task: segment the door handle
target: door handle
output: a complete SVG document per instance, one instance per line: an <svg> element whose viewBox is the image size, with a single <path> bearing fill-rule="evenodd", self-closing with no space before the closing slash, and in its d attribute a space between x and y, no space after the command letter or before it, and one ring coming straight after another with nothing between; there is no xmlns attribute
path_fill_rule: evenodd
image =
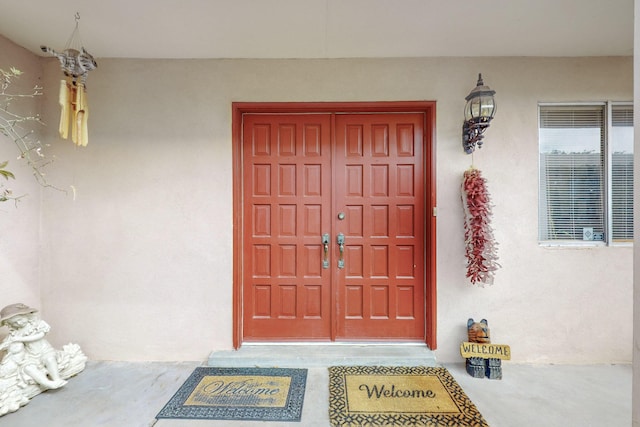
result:
<svg viewBox="0 0 640 427"><path fill-rule="evenodd" d="M337 236L337 243L339 248L339 252L338 267L340 269L344 268L344 250L345 236L341 233L340 232Z"/></svg>
<svg viewBox="0 0 640 427"><path fill-rule="evenodd" d="M328 233L324 233L322 237L323 251L324 255L323 257L322 268L324 269L328 269L329 267L329 262L328 255L329 249L330 237Z"/></svg>

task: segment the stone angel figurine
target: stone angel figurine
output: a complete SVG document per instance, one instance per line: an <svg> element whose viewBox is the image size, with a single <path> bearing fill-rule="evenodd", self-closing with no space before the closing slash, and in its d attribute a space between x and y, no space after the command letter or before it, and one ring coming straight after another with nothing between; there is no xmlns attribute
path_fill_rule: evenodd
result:
<svg viewBox="0 0 640 427"><path fill-rule="evenodd" d="M0 343L0 351L6 351L0 362L0 416L17 410L28 403L32 397L46 390L59 388L64 386L69 378L84 370L87 358L77 344L66 344L62 350L57 350L44 338L50 329L49 325L38 317L37 310L21 303L6 306L0 312L0 326L8 326L9 334Z"/></svg>

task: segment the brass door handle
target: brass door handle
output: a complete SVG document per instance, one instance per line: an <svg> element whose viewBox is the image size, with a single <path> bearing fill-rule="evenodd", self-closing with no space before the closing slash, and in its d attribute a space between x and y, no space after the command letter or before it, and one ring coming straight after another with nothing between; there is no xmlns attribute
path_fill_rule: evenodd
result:
<svg viewBox="0 0 640 427"><path fill-rule="evenodd" d="M329 267L329 262L328 255L329 249L330 237L328 233L324 233L322 237L323 251L324 255L323 257L322 268L324 269L328 269Z"/></svg>
<svg viewBox="0 0 640 427"><path fill-rule="evenodd" d="M337 236L337 243L339 248L339 252L338 267L340 269L344 268L344 250L345 236L341 233L340 232Z"/></svg>

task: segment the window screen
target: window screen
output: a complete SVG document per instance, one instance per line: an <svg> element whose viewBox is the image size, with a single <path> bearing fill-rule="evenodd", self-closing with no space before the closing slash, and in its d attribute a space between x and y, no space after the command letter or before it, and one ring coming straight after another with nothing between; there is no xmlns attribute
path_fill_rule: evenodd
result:
<svg viewBox="0 0 640 427"><path fill-rule="evenodd" d="M611 147L611 218L612 238L613 242L629 242L633 240L633 121L633 105L612 105L611 134L609 140Z"/></svg>
<svg viewBox="0 0 640 427"><path fill-rule="evenodd" d="M604 105L590 105L588 106L540 106L540 144L539 233L540 240L605 241L604 193L605 113Z"/></svg>

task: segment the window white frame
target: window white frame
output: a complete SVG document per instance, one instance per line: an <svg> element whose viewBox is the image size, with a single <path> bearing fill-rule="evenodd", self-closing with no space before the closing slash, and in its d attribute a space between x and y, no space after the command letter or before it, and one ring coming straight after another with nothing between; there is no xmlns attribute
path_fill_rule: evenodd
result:
<svg viewBox="0 0 640 427"><path fill-rule="evenodd" d="M613 214L614 204L614 192L612 188L614 178L612 173L614 152L612 137L614 133L612 115L614 108L618 111L630 108L633 117L633 102L618 102L606 101L608 102L570 103L539 103L538 108L539 152L539 179L538 183L539 193L538 227L540 245L572 245L579 246L588 245L592 246L615 245L632 245L632 226L629 231L628 223L633 223L633 198L630 203L625 203L626 199L620 197L616 198L618 211L623 213L615 218L627 218L630 214L631 220L617 221L615 229L622 230L622 234L630 232L631 236L621 240L619 231L615 241L613 236L614 224ZM600 179L596 188L600 188L601 201L596 195L597 204L590 204L590 208L601 212L591 219L601 223L602 240L579 240L575 226L568 239L550 237L553 228L549 226L549 221L554 221L554 215L547 210L547 197L553 197L553 195L546 196L547 183L545 179L552 179L552 177L545 178L543 171L543 141L550 141L547 136L543 137L542 133L543 125L542 113L545 108L547 112L555 110L562 116L562 110L566 110L570 114L587 109L593 111L601 107L603 111L602 124L597 116L588 117L589 123L585 128L589 128L596 124L600 125L600 153L595 153L600 155L598 168L603 168L599 171ZM618 173L615 178L618 183L628 183L626 189L622 194L628 194L629 190L633 185L633 154L631 154L631 169L622 169L622 174ZM554 128L553 124L549 125L549 115L545 114L545 130ZM583 130L581 125L571 125L566 128L575 128L577 133ZM579 209L571 207L571 218L577 213L572 209ZM592 142L596 142L595 134L590 137ZM568 207L560 204L556 207ZM557 129L565 129L562 125ZM589 167L587 162L583 168ZM621 126L627 126L626 121ZM582 120L579 116L576 120ZM586 148L580 145L580 149ZM616 170L620 172L619 166ZM564 162L564 158L559 160ZM573 166L570 171L574 171ZM582 169L577 169L578 173ZM580 182L576 178L575 182ZM620 161L619 156L616 160ZM631 131L633 130L631 122Z"/></svg>

